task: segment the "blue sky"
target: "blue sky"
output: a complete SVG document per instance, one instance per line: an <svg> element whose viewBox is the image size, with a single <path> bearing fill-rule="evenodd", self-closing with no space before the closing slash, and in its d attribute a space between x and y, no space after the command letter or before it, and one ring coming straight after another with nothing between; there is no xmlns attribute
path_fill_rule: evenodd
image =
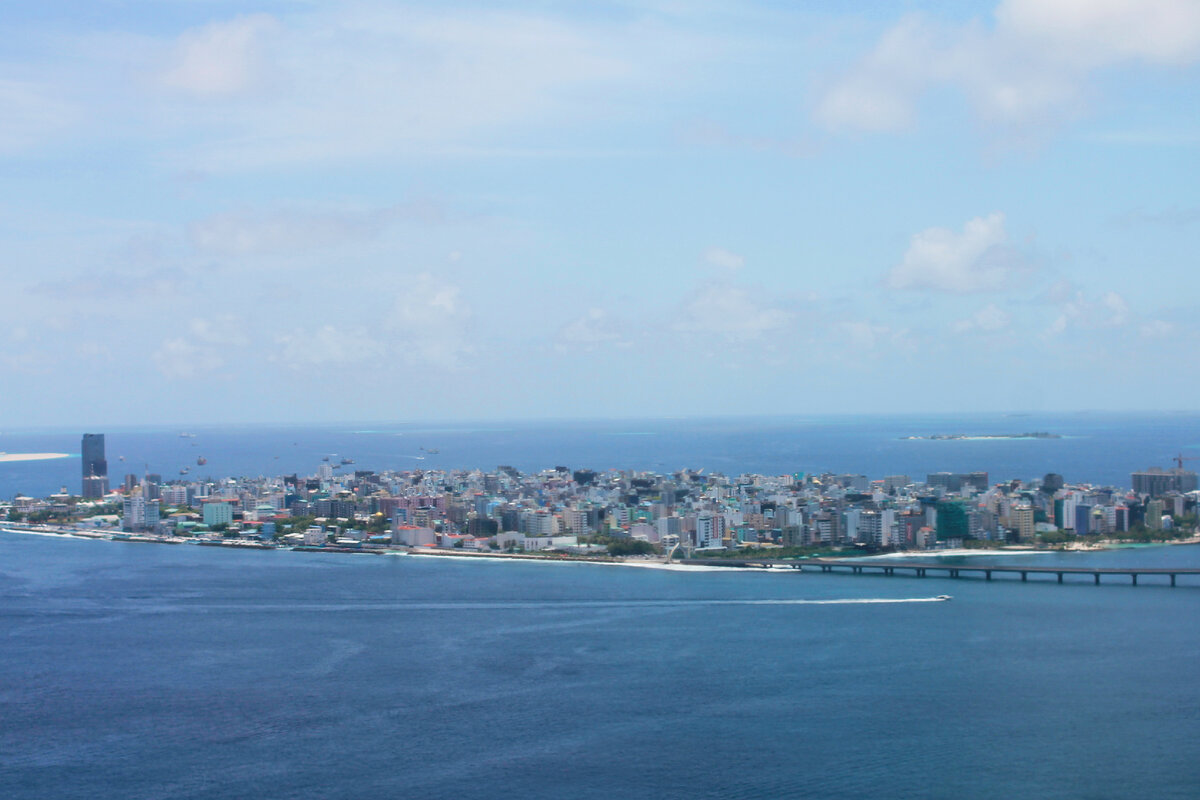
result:
<svg viewBox="0 0 1200 800"><path fill-rule="evenodd" d="M1200 5L1190 0L1004 0L998 3L793 3L711 2L514 3L106 2L10 4L0 17L0 262L5 301L0 320L0 426L102 424L1078 409L1196 409L1200 273L1194 268L1199 219Z"/></svg>

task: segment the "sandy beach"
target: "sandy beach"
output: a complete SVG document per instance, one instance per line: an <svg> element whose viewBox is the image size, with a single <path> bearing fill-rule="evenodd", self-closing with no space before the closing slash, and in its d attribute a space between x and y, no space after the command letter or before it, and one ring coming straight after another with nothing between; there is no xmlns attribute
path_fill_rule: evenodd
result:
<svg viewBox="0 0 1200 800"><path fill-rule="evenodd" d="M520 561L531 563L611 566L686 572L723 572L732 570L751 572L793 573L796 567L819 564L821 559L802 560L771 566L736 566L728 564L685 564L654 557L612 558L608 557L550 556L532 553L514 553L485 551L438 550L373 550L351 551L399 556L446 558L493 563ZM866 556L851 556L854 560L867 561L883 560L962 557L985 557L1095 551L1121 548L1121 543L1109 541L1097 544L1071 543L1064 548L1042 549L952 549L932 551L905 551ZM78 528L46 524L0 523L1 532L87 539L111 539L116 531L109 529ZM1181 540L1150 543L1146 546L1161 546L1183 544L1200 545L1200 535ZM177 544L183 540L152 537L137 537L135 541ZM223 546L237 546L231 542Z"/></svg>
<svg viewBox="0 0 1200 800"><path fill-rule="evenodd" d="M50 460L70 457L70 454L62 453L4 453L0 452L0 463L9 462L18 462Z"/></svg>

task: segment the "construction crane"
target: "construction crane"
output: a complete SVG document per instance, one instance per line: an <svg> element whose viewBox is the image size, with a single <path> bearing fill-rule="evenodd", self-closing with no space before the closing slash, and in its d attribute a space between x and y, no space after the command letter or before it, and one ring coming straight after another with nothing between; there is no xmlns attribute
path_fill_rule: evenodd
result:
<svg viewBox="0 0 1200 800"><path fill-rule="evenodd" d="M1186 457L1181 454L1179 454L1171 459L1176 463L1177 469L1182 471L1184 468L1184 462L1187 461L1200 460L1200 457Z"/></svg>

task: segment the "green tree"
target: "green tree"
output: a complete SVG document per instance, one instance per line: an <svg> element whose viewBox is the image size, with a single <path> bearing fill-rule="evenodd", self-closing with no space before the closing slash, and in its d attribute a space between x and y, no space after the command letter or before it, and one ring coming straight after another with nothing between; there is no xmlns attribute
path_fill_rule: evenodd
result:
<svg viewBox="0 0 1200 800"><path fill-rule="evenodd" d="M638 539L614 539L607 546L610 555L617 556L641 555L652 554L656 552L654 545L647 541Z"/></svg>

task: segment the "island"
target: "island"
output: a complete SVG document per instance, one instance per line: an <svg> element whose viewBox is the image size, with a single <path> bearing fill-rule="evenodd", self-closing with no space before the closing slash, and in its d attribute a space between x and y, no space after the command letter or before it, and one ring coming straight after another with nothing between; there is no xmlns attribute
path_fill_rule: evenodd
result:
<svg viewBox="0 0 1200 800"><path fill-rule="evenodd" d="M1063 437L1058 433L1040 432L1030 432L1007 434L944 434L914 435L899 437L903 440L985 440L1008 439L1058 439Z"/></svg>
<svg viewBox="0 0 1200 800"><path fill-rule="evenodd" d="M248 476L186 474L174 479L147 471L109 487L101 434L86 434L80 448L91 457L78 495L65 489L42 499L20 495L0 503L0 530L118 540L328 553L468 556L724 566L732 564L799 568L818 559L892 555L941 555L1038 549L1086 550L1122 542L1196 542L1200 491L1196 473L1179 467L1132 472L1132 489L1068 481L1055 472L1039 478L991 480L987 471L868 476L861 473L807 472L729 475L687 468L673 471L573 468L563 465L523 471L507 465L491 468L344 470L322 459L313 472Z"/></svg>

